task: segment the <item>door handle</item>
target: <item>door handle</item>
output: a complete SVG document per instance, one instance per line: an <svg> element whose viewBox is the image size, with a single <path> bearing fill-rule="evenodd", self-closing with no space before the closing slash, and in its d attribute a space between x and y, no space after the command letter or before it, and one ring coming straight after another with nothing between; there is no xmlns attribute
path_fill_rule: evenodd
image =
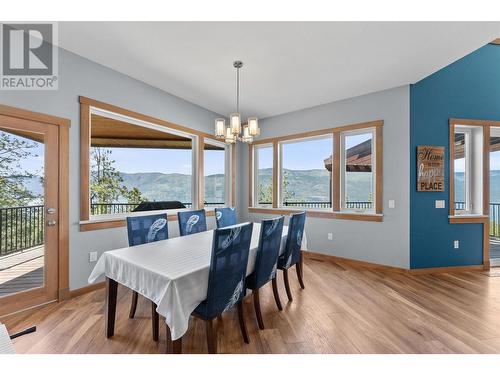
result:
<svg viewBox="0 0 500 375"><path fill-rule="evenodd" d="M55 226L57 224L56 220L48 220L47 222L47 226Z"/></svg>
<svg viewBox="0 0 500 375"><path fill-rule="evenodd" d="M56 211L56 209L54 208L47 208L47 213L50 214L54 214Z"/></svg>

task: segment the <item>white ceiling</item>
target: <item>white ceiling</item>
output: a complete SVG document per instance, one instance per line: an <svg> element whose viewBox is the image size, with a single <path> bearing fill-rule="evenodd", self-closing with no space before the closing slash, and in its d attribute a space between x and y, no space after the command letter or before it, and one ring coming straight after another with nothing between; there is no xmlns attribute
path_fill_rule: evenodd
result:
<svg viewBox="0 0 500 375"><path fill-rule="evenodd" d="M241 72L241 110L243 117L254 115L262 118L415 82L438 70L500 36L500 23L443 22L211 22L63 22L59 24L59 43L63 48L221 114L228 114L235 111L235 72L232 61L240 58L245 64Z"/></svg>

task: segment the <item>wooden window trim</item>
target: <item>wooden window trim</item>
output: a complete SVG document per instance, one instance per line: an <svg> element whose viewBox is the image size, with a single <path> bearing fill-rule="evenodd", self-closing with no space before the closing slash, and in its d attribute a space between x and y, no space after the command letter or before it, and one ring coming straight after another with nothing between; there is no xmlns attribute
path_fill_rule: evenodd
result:
<svg viewBox="0 0 500 375"><path fill-rule="evenodd" d="M196 165L198 169L195 173L197 173L197 189L198 207L203 208L204 204L203 151L204 139L207 138L219 141L216 137L211 134L203 132L181 125L173 123L99 101L82 96L79 97L80 107L80 223L80 231L87 231L120 227L126 226L126 220L122 218L99 219L94 221L90 220L90 126L91 108L101 109L114 113L168 128L174 130L186 133L197 138L192 140L198 144ZM231 159L231 198L230 202L233 206L236 201L236 184L235 179L236 157L236 151L233 144L230 151ZM69 124L68 120L58 119L61 125ZM169 220L177 220L177 215L169 215ZM207 211L207 216L213 216L213 211ZM52 120L52 116L47 116L46 121Z"/></svg>
<svg viewBox="0 0 500 375"><path fill-rule="evenodd" d="M492 120L462 119L456 118L450 118L449 121L449 222L452 224L474 224L483 223L483 266L486 270L490 268L489 224L489 203L490 193L489 188L490 180L489 176L490 162L490 154L489 150L490 132L490 127L500 127L500 121ZM456 125L475 126L483 127L483 211L482 215L455 215L454 204L454 150L454 130Z"/></svg>
<svg viewBox="0 0 500 375"><path fill-rule="evenodd" d="M383 120L374 121L352 124L277 137L266 138L255 141L249 147L249 213L257 213L288 214L305 210L308 216L323 218L383 222ZM332 208L323 210L299 209L286 209L278 207L279 201L278 189L279 183L279 168L280 164L279 157L279 147L281 142L305 139L316 137L323 135L333 135L332 186ZM365 129L374 129L376 139L375 148L376 152L375 159L375 208L374 213L340 212L340 137L342 132ZM273 144L273 176L272 180L273 190L273 199L272 208L255 206L254 197L254 145Z"/></svg>

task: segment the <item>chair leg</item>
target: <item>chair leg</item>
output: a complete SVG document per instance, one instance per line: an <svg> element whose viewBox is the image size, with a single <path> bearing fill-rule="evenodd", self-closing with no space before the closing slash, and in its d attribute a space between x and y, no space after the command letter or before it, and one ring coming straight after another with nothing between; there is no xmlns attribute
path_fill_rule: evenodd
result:
<svg viewBox="0 0 500 375"><path fill-rule="evenodd" d="M276 276L272 279L272 284L273 292L276 304L279 311L281 311L283 310L279 294L277 285L277 281Z"/></svg>
<svg viewBox="0 0 500 375"><path fill-rule="evenodd" d="M252 293L253 295L253 299L254 307L258 323L259 329L263 330L265 328L263 320L261 311L259 293L259 289L255 289Z"/></svg>
<svg viewBox="0 0 500 375"><path fill-rule="evenodd" d="M301 260L296 264L295 268L296 267L297 276L301 289L305 289L305 286L303 280L303 265Z"/></svg>
<svg viewBox="0 0 500 375"><path fill-rule="evenodd" d="M247 330L246 323L244 318L243 305L242 301L240 301L237 305L239 323L244 342L248 344L250 342Z"/></svg>
<svg viewBox="0 0 500 375"><path fill-rule="evenodd" d="M290 288L288 274L288 270L286 269L283 270L284 281L286 293L288 297L289 301L293 301L293 299Z"/></svg>
<svg viewBox="0 0 500 375"><path fill-rule="evenodd" d="M152 335L153 341L158 341L159 339L159 315L157 311L156 312L157 305L153 302L151 301L152 324Z"/></svg>
<svg viewBox="0 0 500 375"><path fill-rule="evenodd" d="M217 354L217 332L214 328L213 320L207 320L205 321L206 327L207 345L209 354Z"/></svg>
<svg viewBox="0 0 500 375"><path fill-rule="evenodd" d="M132 319L134 318L137 306L138 298L138 292L134 291L132 291L132 298L130 310L129 314L129 318Z"/></svg>

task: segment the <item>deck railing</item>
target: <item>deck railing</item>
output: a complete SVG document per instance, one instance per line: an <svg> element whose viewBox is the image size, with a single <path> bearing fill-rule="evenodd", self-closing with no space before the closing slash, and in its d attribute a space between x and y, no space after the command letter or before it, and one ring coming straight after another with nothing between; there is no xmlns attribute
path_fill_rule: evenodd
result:
<svg viewBox="0 0 500 375"><path fill-rule="evenodd" d="M34 206L27 206L0 208L0 256L6 255L44 244L44 205L36 205Z"/></svg>
<svg viewBox="0 0 500 375"><path fill-rule="evenodd" d="M139 204L121 203L91 203L91 215L104 215L125 213L133 211ZM221 206L225 204L224 202L205 202L205 207L212 207ZM192 207L192 202L181 202L187 209Z"/></svg>
<svg viewBox="0 0 500 375"><path fill-rule="evenodd" d="M332 207L331 202L306 201L305 201L287 201L282 204L287 207L293 207L314 208L328 208ZM368 209L372 208L372 202L366 201L354 201L350 202L346 202L346 207L352 209ZM271 202L259 202L259 205L271 205Z"/></svg>

